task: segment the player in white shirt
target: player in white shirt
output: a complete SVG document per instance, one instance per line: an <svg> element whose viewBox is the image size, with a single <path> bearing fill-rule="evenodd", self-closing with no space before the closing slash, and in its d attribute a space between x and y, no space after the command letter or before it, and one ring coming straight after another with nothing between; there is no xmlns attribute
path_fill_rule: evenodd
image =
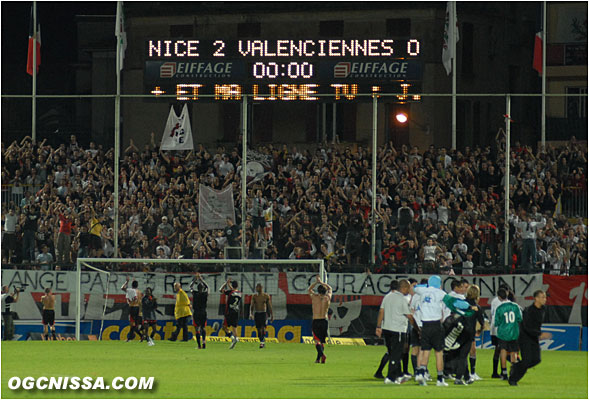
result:
<svg viewBox="0 0 589 400"><path fill-rule="evenodd" d="M382 356L379 367L374 375L375 378L382 379L386 378L381 374L385 367L389 363L390 355L387 347L387 352ZM389 293L399 292L399 281L393 280L390 284L391 291ZM412 377L409 375L406 377L404 373L400 378L402 378L404 382ZM409 296L410 301L410 294L408 293L405 297Z"/></svg>
<svg viewBox="0 0 589 400"><path fill-rule="evenodd" d="M402 367L403 375L404 379L409 380L412 376L409 372L408 368L409 368L410 341L410 335L414 328L415 321L412 319L409 324L408 327L405 344L404 345L402 359ZM408 280L410 284L410 288L409 292L405 295L405 299L410 307L413 292L413 288L417 283L416 279L410 278Z"/></svg>
<svg viewBox="0 0 589 400"><path fill-rule="evenodd" d="M420 295L413 291L412 297L410 303L410 310L414 318L415 324L410 332L410 336L409 343L411 347L411 361L415 377L417 376L418 364L418 358L420 351L421 347L420 340L420 332L422 327L421 316L421 311L419 305L420 299ZM422 279L421 284L427 284L427 279ZM429 374L426 367L426 378Z"/></svg>
<svg viewBox="0 0 589 400"><path fill-rule="evenodd" d="M385 384L400 384L410 379L410 376L405 376L401 369L401 362L403 350L406 342L406 334L409 322L412 318L405 295L410 292L411 288L409 281L404 278L398 282L393 281L391 285L391 290L394 282L398 290L392 290L383 298L379 312L376 331L378 337L384 337L388 355L387 360L389 365L387 377L383 380Z"/></svg>
<svg viewBox="0 0 589 400"><path fill-rule="evenodd" d="M429 278L427 288L419 285L414 288L415 293L420 294L419 306L421 314L422 329L421 330L421 351L418 358L418 370L416 376L416 380L422 385L427 385L425 377L425 370L429 360L429 356L432 348L434 349L436 358L436 364L438 375L437 386L449 386L444 382L443 373L444 330L442 326L443 308L443 300L446 295L446 293L440 289L441 285L441 278L438 276L433 276Z"/></svg>
<svg viewBox="0 0 589 400"><path fill-rule="evenodd" d="M490 323L491 332L491 342L494 347L493 362L492 378L501 378L497 371L499 363L500 354L500 350L498 347L497 333L497 329L494 325L495 315L497 309L503 301L496 295L491 301L490 316L491 325ZM509 292L509 287L505 284L501 284L498 289L504 289Z"/></svg>
<svg viewBox="0 0 589 400"><path fill-rule="evenodd" d="M447 295L441 288L441 278L436 275L429 277L427 288L421 285L417 285L414 289L415 293L420 295L419 307L420 307L422 325L421 336L421 352L418 359L418 371L415 379L423 386L427 385L425 377L425 370L429 360L430 351L433 348L435 352L438 377L437 378L437 386L448 386L443 377L443 355L445 332L442 324L444 301ZM448 296L449 301L453 301L453 306L460 309L465 309L470 307L466 301Z"/></svg>
<svg viewBox="0 0 589 400"><path fill-rule="evenodd" d="M131 284L132 288L128 288L129 278L127 275L126 281L121 288L121 290L126 293L126 299L129 306L129 312L130 330L127 336L127 342L134 339L136 332L143 341L143 336L139 329L142 325L142 320L140 306L143 295L138 289L138 283L135 279Z"/></svg>

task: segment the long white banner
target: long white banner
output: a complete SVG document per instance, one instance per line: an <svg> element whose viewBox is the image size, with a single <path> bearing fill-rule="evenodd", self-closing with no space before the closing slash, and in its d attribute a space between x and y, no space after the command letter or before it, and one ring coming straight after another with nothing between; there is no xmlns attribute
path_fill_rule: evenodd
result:
<svg viewBox="0 0 589 400"><path fill-rule="evenodd" d="M165 315L160 319L173 319L173 307L175 300L173 285L179 281L187 292L193 275L187 274L157 273L112 273L107 281L106 274L85 271L81 273L82 309L82 319L101 319L108 286L108 291L106 319L125 319L127 310L123 291L119 288L125 281L127 275L138 281L140 290L151 287ZM271 295L276 319L284 319L287 315L287 305L305 305L310 302L306 290L315 278L315 273L300 273L258 272L236 273L205 274L205 279L211 290L208 303L209 318L221 318L223 307L221 296L217 289L229 278L238 281L240 290L246 295L254 293L256 284L261 282L265 291ZM14 287L24 287L24 291L13 308L21 319L40 319L40 299L45 288L50 287L56 295L56 319L74 319L76 307L77 273L69 271L1 270L2 285L8 285L12 291ZM382 275L333 273L328 276L328 282L334 290L334 308L339 302L358 301L365 305L376 305L380 303L380 297L388 293L391 280L413 277L419 280L426 275ZM541 274L525 275L468 276L469 282L479 285L484 305L493 296L501 283L506 283L514 289L520 305L526 305L535 290L543 288L543 278ZM443 288L448 291L453 277L443 276ZM245 299L246 305L250 301Z"/></svg>

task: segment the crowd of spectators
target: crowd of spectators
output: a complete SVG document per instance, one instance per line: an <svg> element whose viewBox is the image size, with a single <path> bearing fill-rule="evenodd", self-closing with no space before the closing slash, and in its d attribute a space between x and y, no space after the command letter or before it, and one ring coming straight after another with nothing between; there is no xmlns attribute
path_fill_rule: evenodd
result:
<svg viewBox="0 0 589 400"><path fill-rule="evenodd" d="M120 181L118 254L114 254L114 151L91 143L83 149L75 136L55 149L44 142L33 144L29 136L2 148L2 183L15 193L22 187L22 200L2 198L2 262L28 268L70 268L77 257L224 259L224 246L240 246L242 233L240 176L241 146L206 148L200 145L193 152L159 152L151 135L151 144L139 150L131 140L120 159ZM566 186L582 187L586 194L587 148L573 140L559 148L534 149L514 143L510 157L510 247L506 266L504 250L504 206L505 138L499 133L495 146L466 148L457 151L431 146L424 150L389 144L377 148L376 257L372 272L435 272L453 274L542 271L553 274L587 273L587 229L582 218L568 218L557 211L560 196ZM245 225L248 258L285 259L324 258L330 271L346 271L346 265L371 265L371 153L364 145L322 144L301 151L294 146L265 144L248 150L267 160L265 174L248 184L247 203L248 215ZM232 184L237 221L222 230L199 230L199 183L220 190ZM535 222L536 248L531 250L522 236L526 222ZM263 229L262 210L272 207L272 235ZM150 268L128 264L125 268Z"/></svg>

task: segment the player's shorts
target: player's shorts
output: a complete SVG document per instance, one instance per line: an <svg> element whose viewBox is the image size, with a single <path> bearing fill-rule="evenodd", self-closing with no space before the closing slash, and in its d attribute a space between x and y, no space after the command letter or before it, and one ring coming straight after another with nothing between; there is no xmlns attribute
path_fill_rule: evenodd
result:
<svg viewBox="0 0 589 400"><path fill-rule="evenodd" d="M496 335L491 335L491 342L493 346L498 346L498 339Z"/></svg>
<svg viewBox="0 0 589 400"><path fill-rule="evenodd" d="M263 217L253 217L253 228L254 230L258 228L258 227L263 228L265 228L266 224L265 218Z"/></svg>
<svg viewBox="0 0 589 400"><path fill-rule="evenodd" d="M436 351L442 351L444 348L444 344L445 336L443 327L440 321L424 321L423 326L421 332L421 350L427 351L432 349L432 348Z"/></svg>
<svg viewBox="0 0 589 400"><path fill-rule="evenodd" d="M505 350L508 352L518 352L519 350L519 345L517 341L518 340L507 341L497 338L498 342L498 348L501 349Z"/></svg>
<svg viewBox="0 0 589 400"><path fill-rule="evenodd" d="M203 328L208 325L207 324L207 314L206 312L204 313L195 313L193 316L193 324L195 327L199 327Z"/></svg>
<svg viewBox="0 0 589 400"><path fill-rule="evenodd" d="M100 237L96 235L92 234L90 235L89 246L87 246L91 249L97 250L102 248L102 241Z"/></svg>
<svg viewBox="0 0 589 400"><path fill-rule="evenodd" d="M265 328L267 324L267 316L266 312L256 312L255 311L254 316L255 325L258 330L261 329Z"/></svg>
<svg viewBox="0 0 589 400"><path fill-rule="evenodd" d="M327 319L313 319L312 324L312 332L315 339L317 341L321 343L325 343L327 335L328 325Z"/></svg>
<svg viewBox="0 0 589 400"><path fill-rule="evenodd" d="M223 324L224 327L237 327L238 323L238 313L230 310L225 315L224 321Z"/></svg>
<svg viewBox="0 0 589 400"><path fill-rule="evenodd" d="M409 342L410 346L415 347L420 347L421 345L420 335L418 331L414 328L410 330L409 337Z"/></svg>
<svg viewBox="0 0 589 400"><path fill-rule="evenodd" d="M129 309L129 318L130 322L139 325L141 324L141 318L139 315L139 311L140 311L139 307L135 306L130 306Z"/></svg>
<svg viewBox="0 0 589 400"><path fill-rule="evenodd" d="M143 322L145 325L154 325L158 322L155 320L150 320L144 319Z"/></svg>
<svg viewBox="0 0 589 400"><path fill-rule="evenodd" d="M55 311L53 310L43 310L42 315L42 321L43 325L48 325L53 326L55 323Z"/></svg>

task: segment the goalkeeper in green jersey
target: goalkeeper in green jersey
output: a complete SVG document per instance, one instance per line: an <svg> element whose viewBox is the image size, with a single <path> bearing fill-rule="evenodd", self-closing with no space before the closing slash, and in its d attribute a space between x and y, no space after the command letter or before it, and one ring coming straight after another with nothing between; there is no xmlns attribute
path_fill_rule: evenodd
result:
<svg viewBox="0 0 589 400"><path fill-rule="evenodd" d="M501 380L508 380L507 367L507 356L509 353L510 359L512 364L517 362L517 354L519 350L518 340L519 334L519 325L522 320L522 314L519 305L511 301L504 301L496 310L494 318L494 325L497 329L498 346L500 350L501 370ZM507 298L507 292L504 288L498 290L498 297L502 300Z"/></svg>

